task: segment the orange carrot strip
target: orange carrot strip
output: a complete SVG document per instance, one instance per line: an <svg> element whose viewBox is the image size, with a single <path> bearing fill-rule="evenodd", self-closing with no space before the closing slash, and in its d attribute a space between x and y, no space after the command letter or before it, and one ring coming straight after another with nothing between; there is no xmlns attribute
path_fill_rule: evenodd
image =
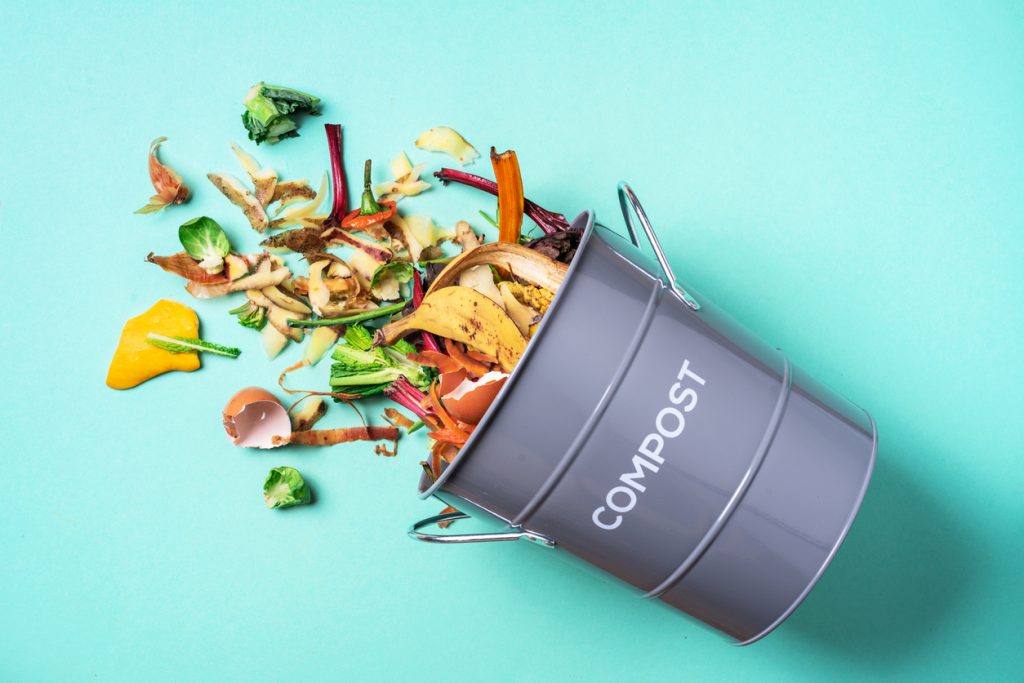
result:
<svg viewBox="0 0 1024 683"><path fill-rule="evenodd" d="M455 519L451 519L438 523L438 528L446 528L456 521ZM447 506L438 514L445 514L455 512L459 512L457 509L451 506Z"/></svg>
<svg viewBox="0 0 1024 683"><path fill-rule="evenodd" d="M467 437L466 433L460 428L455 420L446 410L437 395L436 391L437 383L433 382L428 391L428 396L432 410L439 418L443 424L446 430L450 430L456 434L460 434L464 437Z"/></svg>
<svg viewBox="0 0 1024 683"><path fill-rule="evenodd" d="M397 441L393 441L393 449L389 450L385 444L379 444L375 445L374 450L375 454L380 455L387 457L395 457L397 454Z"/></svg>
<svg viewBox="0 0 1024 683"><path fill-rule="evenodd" d="M432 367L439 369L442 373L458 371L462 367L450 357L438 351L429 350L407 354L407 357L412 361L421 365Z"/></svg>
<svg viewBox="0 0 1024 683"><path fill-rule="evenodd" d="M457 363L465 369L467 373L475 377L480 377L488 372L489 367L480 362L475 360L468 356L466 352L462 350L458 343L446 338L445 341L445 348L451 358Z"/></svg>
<svg viewBox="0 0 1024 683"><path fill-rule="evenodd" d="M464 445L469 436L463 432L445 428L441 430L429 432L428 436L436 441L450 443L459 446Z"/></svg>
<svg viewBox="0 0 1024 683"><path fill-rule="evenodd" d="M384 409L384 417L396 426L407 429L415 423L395 409L389 407Z"/></svg>
<svg viewBox="0 0 1024 683"><path fill-rule="evenodd" d="M491 365L497 365L498 361L495 357L485 353L467 348L466 355L474 360Z"/></svg>
<svg viewBox="0 0 1024 683"><path fill-rule="evenodd" d="M443 451L450 448L455 448L452 445L441 441L436 441L431 448L429 463L424 463L433 480L436 480L440 475L442 471L442 465L445 460Z"/></svg>
<svg viewBox="0 0 1024 683"><path fill-rule="evenodd" d="M453 444L442 442L438 442L442 444L439 453L442 460L450 464L459 453L459 448Z"/></svg>
<svg viewBox="0 0 1024 683"><path fill-rule="evenodd" d="M499 242L518 244L521 232L524 210L524 192L521 174L515 151L509 150L499 154L491 147L491 159L497 186L499 235Z"/></svg>

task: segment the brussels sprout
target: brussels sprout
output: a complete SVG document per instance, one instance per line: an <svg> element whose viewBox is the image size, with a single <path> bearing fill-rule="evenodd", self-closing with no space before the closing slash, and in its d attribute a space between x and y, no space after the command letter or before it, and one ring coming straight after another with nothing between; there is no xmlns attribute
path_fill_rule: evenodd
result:
<svg viewBox="0 0 1024 683"><path fill-rule="evenodd" d="M268 508L284 508L311 503L311 490L304 480L301 474L294 468L284 466L271 469L263 486L265 502Z"/></svg>
<svg viewBox="0 0 1024 683"><path fill-rule="evenodd" d="M220 272L223 268L223 259L230 251L230 244L224 232L217 222L207 217L198 217L187 222L179 227L179 238L186 252L195 260L200 262L200 266L212 273Z"/></svg>

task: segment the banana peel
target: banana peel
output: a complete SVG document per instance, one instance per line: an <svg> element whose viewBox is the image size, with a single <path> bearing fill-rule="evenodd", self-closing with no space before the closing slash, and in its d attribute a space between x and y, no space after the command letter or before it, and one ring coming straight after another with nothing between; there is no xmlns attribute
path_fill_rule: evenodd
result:
<svg viewBox="0 0 1024 683"><path fill-rule="evenodd" d="M519 244L496 242L482 245L457 256L441 271L432 283L427 293L458 284L460 275L466 270L475 266L484 265L494 266L504 270L519 278L539 287L552 291L557 290L564 278L568 269L567 264L558 262Z"/></svg>
<svg viewBox="0 0 1024 683"><path fill-rule="evenodd" d="M459 286L450 286L427 293L418 308L409 315L380 327L373 342L379 346L387 346L417 330L426 331L452 340L461 342L495 358L505 372L511 372L526 348L527 340L517 326L499 305L484 295L471 288Z"/></svg>

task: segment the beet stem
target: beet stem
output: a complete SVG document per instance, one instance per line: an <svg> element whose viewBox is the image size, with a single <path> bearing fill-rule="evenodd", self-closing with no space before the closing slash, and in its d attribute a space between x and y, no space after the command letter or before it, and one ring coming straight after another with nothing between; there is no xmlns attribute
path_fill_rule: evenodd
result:
<svg viewBox="0 0 1024 683"><path fill-rule="evenodd" d="M343 153L342 128L340 124L325 124L329 148L333 188L332 209L328 217L324 222L324 227L334 227L339 225L347 213L347 183L343 163Z"/></svg>
<svg viewBox="0 0 1024 683"><path fill-rule="evenodd" d="M547 235L569 230L570 225L564 215L543 208L528 199L524 199L524 211ZM479 189L497 196L498 190L495 182L479 176L450 168L443 168L433 174L443 183L455 182Z"/></svg>

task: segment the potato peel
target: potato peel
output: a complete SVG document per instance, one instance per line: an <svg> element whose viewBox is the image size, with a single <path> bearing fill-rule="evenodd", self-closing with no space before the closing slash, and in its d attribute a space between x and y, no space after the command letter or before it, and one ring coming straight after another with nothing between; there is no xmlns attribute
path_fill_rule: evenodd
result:
<svg viewBox="0 0 1024 683"><path fill-rule="evenodd" d="M470 164L480 156L478 151L460 134L450 127L444 126L440 126L429 129L420 135L415 142L416 147L427 151L447 153L463 166Z"/></svg>
<svg viewBox="0 0 1024 683"><path fill-rule="evenodd" d="M263 233L269 226L269 219L263 206L253 193L234 177L226 174L207 173L207 177L213 185L233 203L241 209L252 227L258 232Z"/></svg>
<svg viewBox="0 0 1024 683"><path fill-rule="evenodd" d="M254 184L254 196L264 208L268 206L275 193L278 177L276 172L271 168L262 168L256 160L235 143L231 143L231 149Z"/></svg>

